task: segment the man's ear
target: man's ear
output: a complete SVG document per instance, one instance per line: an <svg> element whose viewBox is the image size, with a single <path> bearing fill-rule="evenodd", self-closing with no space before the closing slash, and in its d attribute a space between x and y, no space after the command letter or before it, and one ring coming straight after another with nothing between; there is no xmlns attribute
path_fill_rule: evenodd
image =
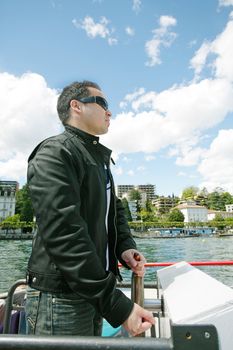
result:
<svg viewBox="0 0 233 350"><path fill-rule="evenodd" d="M75 100L71 100L70 103L70 108L75 111L78 112L82 111L81 110L81 106L79 102L80 101Z"/></svg>

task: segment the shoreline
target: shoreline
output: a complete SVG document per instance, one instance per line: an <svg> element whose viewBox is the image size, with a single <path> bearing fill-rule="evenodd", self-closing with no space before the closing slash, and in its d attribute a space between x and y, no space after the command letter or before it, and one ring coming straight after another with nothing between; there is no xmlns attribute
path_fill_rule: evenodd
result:
<svg viewBox="0 0 233 350"><path fill-rule="evenodd" d="M33 233L0 233L0 240L32 240L33 236Z"/></svg>
<svg viewBox="0 0 233 350"><path fill-rule="evenodd" d="M151 232L133 232L132 235L135 238L147 238L160 239L164 239L181 238L194 238L207 235L210 236L207 234L201 234L203 235L196 233L191 235L187 234L168 234L170 235L164 234L158 234L156 231L155 233Z"/></svg>

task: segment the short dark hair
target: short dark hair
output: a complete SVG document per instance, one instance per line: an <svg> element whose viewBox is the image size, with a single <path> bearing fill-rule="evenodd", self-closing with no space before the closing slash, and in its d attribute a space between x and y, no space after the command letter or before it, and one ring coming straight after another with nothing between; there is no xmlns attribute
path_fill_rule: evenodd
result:
<svg viewBox="0 0 233 350"><path fill-rule="evenodd" d="M101 89L98 84L94 83L95 82L88 81L84 80L86 81L78 82L74 82L64 88L59 97L57 103L57 111L60 119L63 124L67 124L66 123L69 117L70 102L72 99L76 99L90 96L90 91L87 89L90 87L97 88L95 89L101 90Z"/></svg>

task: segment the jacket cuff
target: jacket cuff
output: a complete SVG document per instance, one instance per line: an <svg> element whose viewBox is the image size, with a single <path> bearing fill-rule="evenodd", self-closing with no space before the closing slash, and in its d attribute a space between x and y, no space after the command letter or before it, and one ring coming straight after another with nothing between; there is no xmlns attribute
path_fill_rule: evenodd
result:
<svg viewBox="0 0 233 350"><path fill-rule="evenodd" d="M117 292L116 299L117 301L111 310L111 312L104 315L104 318L109 322L112 327L116 328L123 324L127 319L131 313L134 306L134 302L129 299L123 292L118 289L116 289L116 294Z"/></svg>

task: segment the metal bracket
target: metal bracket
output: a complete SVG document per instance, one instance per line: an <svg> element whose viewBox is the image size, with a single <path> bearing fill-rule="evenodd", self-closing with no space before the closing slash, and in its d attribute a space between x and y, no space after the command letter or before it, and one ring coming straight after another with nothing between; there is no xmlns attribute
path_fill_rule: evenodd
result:
<svg viewBox="0 0 233 350"><path fill-rule="evenodd" d="M191 325L188 324L184 325L174 325L173 323L172 328L172 337L174 349L175 350L219 350L219 344L217 331L215 325L203 325L205 324Z"/></svg>

